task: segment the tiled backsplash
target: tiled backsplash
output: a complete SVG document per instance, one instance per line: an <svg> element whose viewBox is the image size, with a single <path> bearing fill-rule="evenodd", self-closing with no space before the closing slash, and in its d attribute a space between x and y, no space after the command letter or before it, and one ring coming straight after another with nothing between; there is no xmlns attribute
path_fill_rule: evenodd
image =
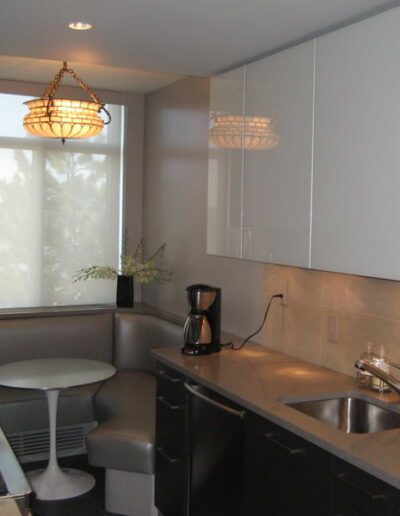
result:
<svg viewBox="0 0 400 516"><path fill-rule="evenodd" d="M367 347L369 341L379 348L382 344L389 356L400 363L400 282L317 271L310 271L297 268L265 265L264 274L264 289L266 300L274 293L281 292L286 284L288 288L288 307L281 307L279 301L275 301L271 314L259 342L270 347L298 357L351 375L355 375L354 361ZM328 330L329 317L337 319L337 342L329 341Z"/></svg>

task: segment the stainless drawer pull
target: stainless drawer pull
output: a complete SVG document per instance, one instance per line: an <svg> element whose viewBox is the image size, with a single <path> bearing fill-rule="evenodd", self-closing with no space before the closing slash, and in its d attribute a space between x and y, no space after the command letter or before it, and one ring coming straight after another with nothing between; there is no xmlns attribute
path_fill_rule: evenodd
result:
<svg viewBox="0 0 400 516"><path fill-rule="evenodd" d="M233 416L241 419L245 419L246 413L244 410L240 411L232 408L213 399L198 391L199 386L193 386L185 382L184 385L185 389L189 392L194 396L200 399Z"/></svg>
<svg viewBox="0 0 400 516"><path fill-rule="evenodd" d="M358 484L353 480L349 479L347 475L343 473L335 474L334 477L336 479L352 489L359 492L362 496L366 498L370 501L373 502L385 499L384 494L380 493L371 493L365 489L365 488Z"/></svg>
<svg viewBox="0 0 400 516"><path fill-rule="evenodd" d="M162 447L158 447L157 450L167 461L171 464L179 462L179 460L175 458L171 457L164 451Z"/></svg>
<svg viewBox="0 0 400 516"><path fill-rule="evenodd" d="M157 400L159 401L166 406L171 410L181 410L183 407L180 405L174 405L169 402L165 397L161 396L157 396Z"/></svg>
<svg viewBox="0 0 400 516"><path fill-rule="evenodd" d="M159 370L158 373L160 376L166 379L172 383L182 383L182 379L180 378L175 377L171 376L164 370Z"/></svg>
<svg viewBox="0 0 400 516"><path fill-rule="evenodd" d="M278 447L282 449L291 455L298 455L304 453L303 449L296 448L292 448L289 446L276 439L272 433L266 433L268 434L263 434L265 438Z"/></svg>

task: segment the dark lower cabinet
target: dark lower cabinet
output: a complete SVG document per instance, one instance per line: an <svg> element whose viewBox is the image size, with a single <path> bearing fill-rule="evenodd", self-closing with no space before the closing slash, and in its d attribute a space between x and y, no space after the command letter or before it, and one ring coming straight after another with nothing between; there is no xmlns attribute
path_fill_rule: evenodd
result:
<svg viewBox="0 0 400 516"><path fill-rule="evenodd" d="M172 370L159 365L157 382L156 427L155 475L155 505L164 516L242 516L243 472L244 412L232 402L200 386L184 382L184 377Z"/></svg>
<svg viewBox="0 0 400 516"><path fill-rule="evenodd" d="M158 363L156 434L155 467L155 505L164 516L400 516L400 491L334 456L266 419L246 411L244 420L241 407L200 386L194 386L179 373Z"/></svg>
<svg viewBox="0 0 400 516"><path fill-rule="evenodd" d="M157 447L155 457L155 472L156 476L155 489L155 505L161 511L164 516L182 516L186 513L184 508L186 475L185 466L185 458L176 456L161 447Z"/></svg>
<svg viewBox="0 0 400 516"><path fill-rule="evenodd" d="M244 514L254 516L290 516L299 515L326 516L330 515L331 499L331 456L319 448L272 423L257 416L249 414L246 423L245 458L245 481Z"/></svg>
<svg viewBox="0 0 400 516"><path fill-rule="evenodd" d="M387 484L345 462L338 459L334 458L333 477L333 516L398 516L400 513L400 499L398 490Z"/></svg>
<svg viewBox="0 0 400 516"><path fill-rule="evenodd" d="M233 403L202 387L189 385L190 390L188 427L189 431L189 452L188 456L189 474L188 516L242 516L243 468L244 421L245 413Z"/></svg>
<svg viewBox="0 0 400 516"><path fill-rule="evenodd" d="M155 505L164 516L186 516L187 490L187 442L186 421L187 413L186 406L187 398L184 386L184 377L171 369L158 364L157 371L156 431L155 456Z"/></svg>

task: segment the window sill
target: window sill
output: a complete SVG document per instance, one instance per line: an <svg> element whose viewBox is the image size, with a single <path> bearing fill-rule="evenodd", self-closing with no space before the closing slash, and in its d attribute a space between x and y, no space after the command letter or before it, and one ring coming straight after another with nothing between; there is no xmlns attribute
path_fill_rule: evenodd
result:
<svg viewBox="0 0 400 516"><path fill-rule="evenodd" d="M0 320L12 319L40 318L62 316L91 315L98 314L131 313L135 313L155 316L169 321L178 325L183 325L185 318L139 301L135 303L133 308L119 308L114 304L84 305L41 307L14 308L6 309L0 309Z"/></svg>
<svg viewBox="0 0 400 516"><path fill-rule="evenodd" d="M0 309L0 319L9 319L37 317L45 317L69 315L81 315L97 313L113 313L117 308L115 304L102 304L100 305L80 305L62 306L40 307L13 308L5 309Z"/></svg>

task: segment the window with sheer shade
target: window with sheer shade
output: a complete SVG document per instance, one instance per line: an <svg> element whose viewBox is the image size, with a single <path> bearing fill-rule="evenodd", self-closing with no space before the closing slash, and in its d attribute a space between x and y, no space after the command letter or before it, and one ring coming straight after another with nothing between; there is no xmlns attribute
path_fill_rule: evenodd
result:
<svg viewBox="0 0 400 516"><path fill-rule="evenodd" d="M119 261L121 238L121 224L123 125L124 106L107 105L113 120L98 136L85 140L68 140L64 145L58 140L43 139L30 136L22 128L22 120L26 110L23 102L31 98L18 95L0 94L0 110L2 121L0 128L0 308L109 303L115 301L115 282L97 279L74 284L73 275L78 269L92 265L106 265L117 266Z"/></svg>

